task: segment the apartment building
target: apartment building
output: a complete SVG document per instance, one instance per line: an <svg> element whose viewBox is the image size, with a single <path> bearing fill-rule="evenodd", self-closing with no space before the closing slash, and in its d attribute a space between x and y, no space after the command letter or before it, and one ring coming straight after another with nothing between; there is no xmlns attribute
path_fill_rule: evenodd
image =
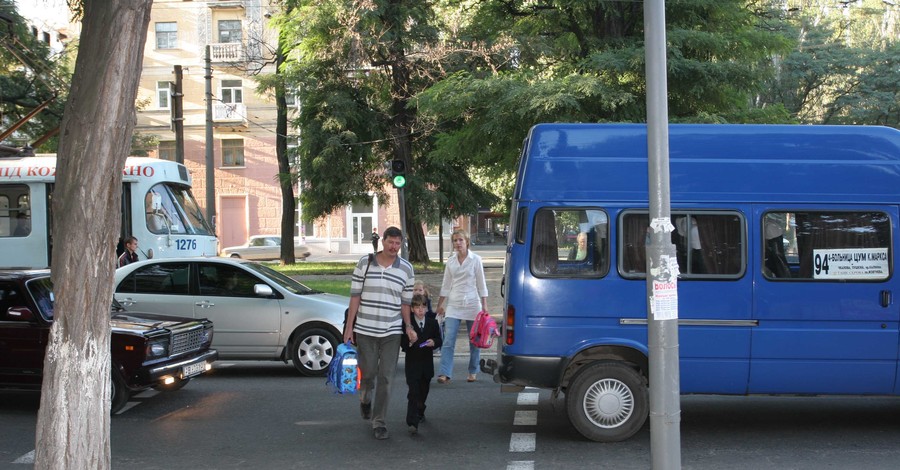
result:
<svg viewBox="0 0 900 470"><path fill-rule="evenodd" d="M171 108L170 83L175 82L174 65L182 66L184 161L193 178L195 196L205 207L206 181L206 147L205 53L209 45L212 74L212 138L216 227L221 247L243 244L251 234L279 234L282 214L275 145L276 111L273 94L257 93L256 73L274 74L274 66L268 63L277 40L276 32L269 26L269 19L279 6L270 0L229 0L207 1L155 0L152 10L139 93L139 108L136 132L158 136L159 146L150 156L175 160L175 135L171 128ZM382 204L374 196L370 204L353 205L308 224L297 224L295 234L312 248L339 253L364 253L371 250L370 235L373 227L399 226L399 213L394 200Z"/></svg>

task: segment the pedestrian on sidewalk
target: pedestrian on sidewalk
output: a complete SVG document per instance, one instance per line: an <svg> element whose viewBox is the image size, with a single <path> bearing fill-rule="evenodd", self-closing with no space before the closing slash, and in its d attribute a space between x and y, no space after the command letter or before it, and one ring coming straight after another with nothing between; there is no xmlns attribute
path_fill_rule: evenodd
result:
<svg viewBox="0 0 900 470"><path fill-rule="evenodd" d="M416 342L418 336L410 323L410 309L414 280L414 272L411 264L398 256L402 243L402 233L397 227L390 227L382 234L383 250L374 255L366 255L359 260L351 277L350 302L343 338L344 343L352 340L355 333L358 350L358 362L362 375L360 386L360 408L363 419L371 420L375 439L383 440L389 437L385 421L391 390L391 379L394 375L399 355L401 334L405 331L410 342Z"/></svg>
<svg viewBox="0 0 900 470"><path fill-rule="evenodd" d="M373 228L371 236L371 241L373 248L373 252L376 253L378 252L378 242L380 238L377 232L377 228Z"/></svg>
<svg viewBox="0 0 900 470"><path fill-rule="evenodd" d="M441 351L440 370L437 382L443 384L449 383L452 377L453 358L455 350L455 345L461 322L465 320L467 332L473 328L475 318L480 310L487 311L487 300L488 292L481 257L470 250L470 239L468 233L459 229L452 232L451 243L455 250L457 256L451 256L447 261L436 312L439 317L444 319L444 339ZM468 382L475 382L480 358L480 350L470 342L469 347L470 357L468 363Z"/></svg>
<svg viewBox="0 0 900 470"><path fill-rule="evenodd" d="M418 337L417 341L411 342L401 336L401 349L406 353L405 364L405 375L408 388L408 403L406 420L410 434L417 434L419 423L425 419L426 401L429 393L431 380L434 374L433 352L435 348L440 348L442 344L440 329L436 318L426 316L426 298L421 295L414 295L411 302L411 309L413 314L412 325Z"/></svg>

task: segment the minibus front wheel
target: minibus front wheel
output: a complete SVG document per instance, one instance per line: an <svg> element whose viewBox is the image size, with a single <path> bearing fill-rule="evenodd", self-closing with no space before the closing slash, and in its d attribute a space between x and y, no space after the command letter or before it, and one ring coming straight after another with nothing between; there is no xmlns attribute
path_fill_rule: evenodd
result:
<svg viewBox="0 0 900 470"><path fill-rule="evenodd" d="M626 440L639 431L647 419L649 406L649 394L646 381L639 372L625 363L615 362L595 362L583 368L575 375L566 393L567 412L571 423L584 437L597 442L616 442Z"/></svg>

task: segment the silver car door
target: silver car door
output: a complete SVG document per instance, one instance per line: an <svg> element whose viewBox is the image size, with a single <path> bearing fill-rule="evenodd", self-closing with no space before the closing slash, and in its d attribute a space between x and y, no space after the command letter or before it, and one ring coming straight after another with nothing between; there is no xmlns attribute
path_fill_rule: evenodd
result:
<svg viewBox="0 0 900 470"><path fill-rule="evenodd" d="M129 311L174 315L186 317L194 317L194 308L190 291L190 262L168 262L162 261L157 263L148 264L137 269L121 281L116 287L114 298Z"/></svg>
<svg viewBox="0 0 900 470"><path fill-rule="evenodd" d="M213 321L214 325L213 347L217 349L222 357L271 359L280 349L281 309L279 299L269 296L261 296L254 293L254 286L258 284L268 284L257 276L233 264L212 262L198 262L199 292L194 299L195 309L197 317L206 317Z"/></svg>

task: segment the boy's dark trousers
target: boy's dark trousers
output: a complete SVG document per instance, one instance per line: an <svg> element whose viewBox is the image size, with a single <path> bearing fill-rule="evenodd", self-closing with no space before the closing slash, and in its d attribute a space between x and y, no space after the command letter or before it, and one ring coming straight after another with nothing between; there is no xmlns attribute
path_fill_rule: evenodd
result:
<svg viewBox="0 0 900 470"><path fill-rule="evenodd" d="M417 322L413 321L413 327L418 337L416 343L410 345L405 334L401 338L401 349L406 352L405 367L405 375L409 390L408 394L407 425L418 427L419 422L424 418L425 404L430 388L430 382L434 375L433 350L442 347L442 340L440 332L440 327L435 318L426 318L424 328L420 328ZM433 347L420 348L419 346L430 339L435 343Z"/></svg>
<svg viewBox="0 0 900 470"><path fill-rule="evenodd" d="M415 367L415 369L419 369L417 374L410 374L410 364L407 364L406 374L407 384L409 389L407 397L408 401L407 414L406 419L407 425L418 427L419 422L423 419L426 407L425 403L430 390L431 376L420 372L425 372L422 367Z"/></svg>

